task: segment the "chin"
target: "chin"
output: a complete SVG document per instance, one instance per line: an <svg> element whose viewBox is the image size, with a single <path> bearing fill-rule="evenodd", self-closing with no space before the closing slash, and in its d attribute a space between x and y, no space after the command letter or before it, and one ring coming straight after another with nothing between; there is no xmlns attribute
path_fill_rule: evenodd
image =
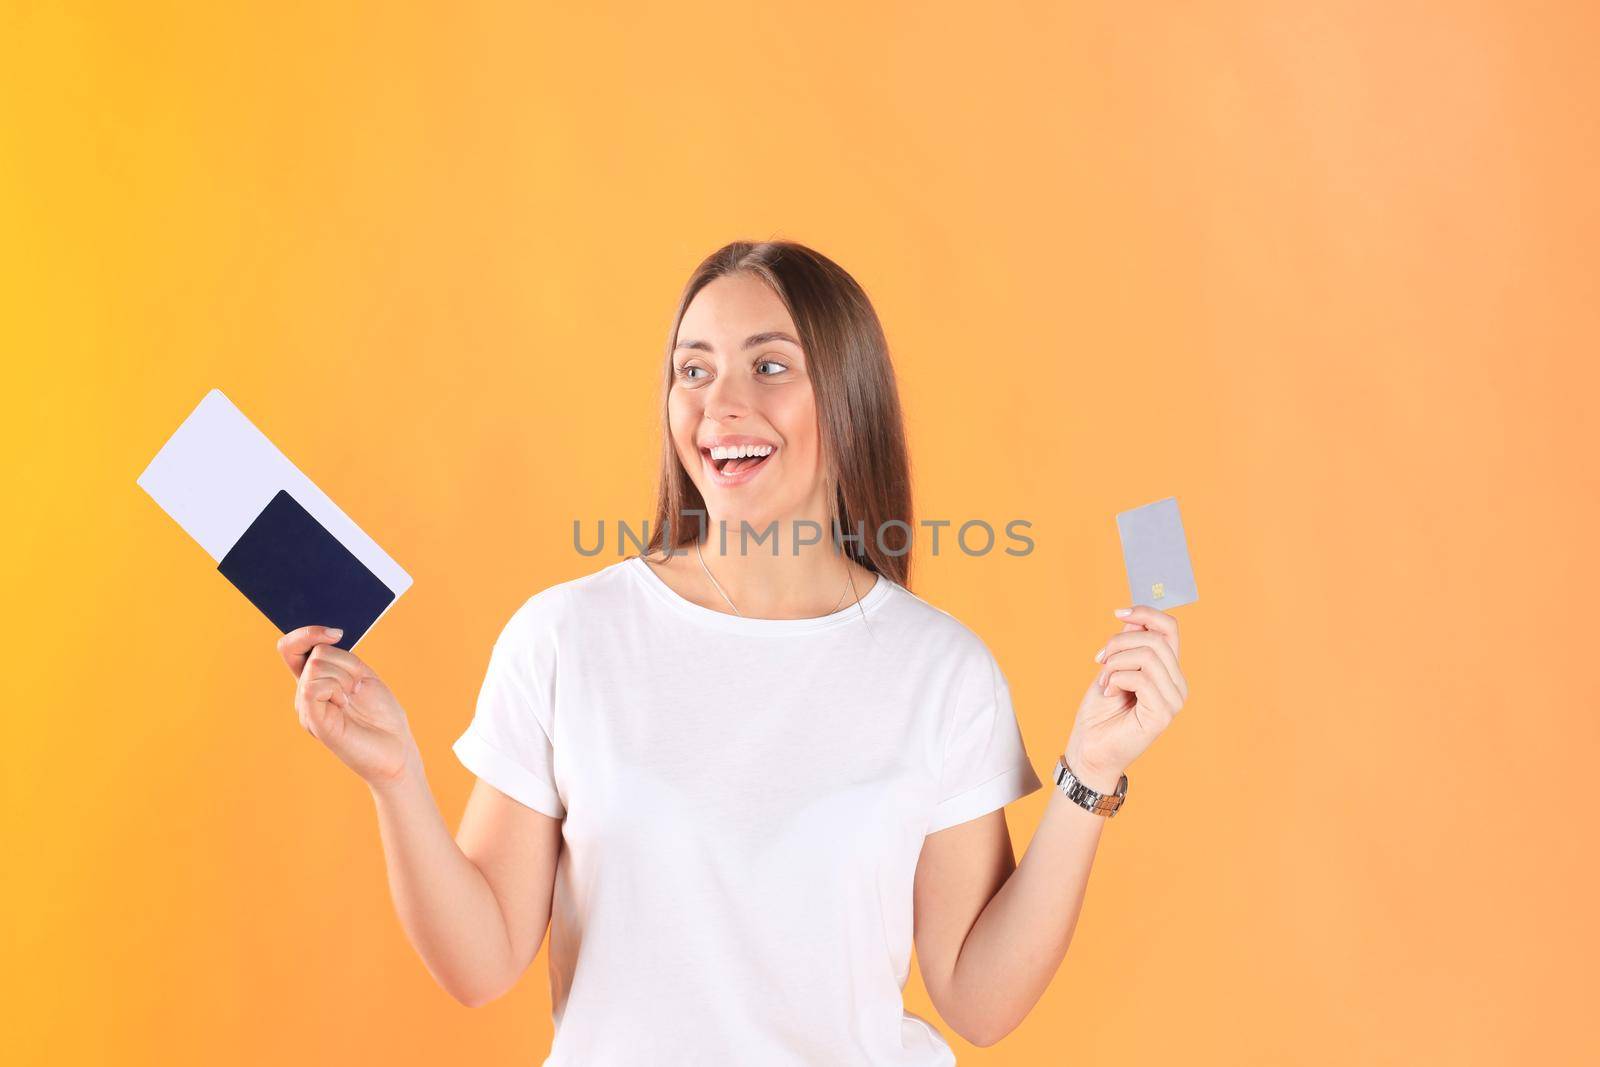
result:
<svg viewBox="0 0 1600 1067"><path fill-rule="evenodd" d="M715 523L719 519L727 524L730 541L738 534L740 521L747 522L757 532L775 519L778 513L775 509L755 502L725 498L705 497L708 511L707 521L712 524L711 533L715 536Z"/></svg>
<svg viewBox="0 0 1600 1067"><path fill-rule="evenodd" d="M791 543L795 533L785 527L785 523L798 514L798 504L784 505L776 501L741 498L737 493L725 492L708 496L702 491L708 512L707 520L710 536L716 536L716 521L726 522L730 549L736 546L741 522L747 522L755 533L759 533L774 522L778 522L779 550L781 555ZM770 552L770 540L754 550ZM825 538L828 532L824 528L822 534Z"/></svg>

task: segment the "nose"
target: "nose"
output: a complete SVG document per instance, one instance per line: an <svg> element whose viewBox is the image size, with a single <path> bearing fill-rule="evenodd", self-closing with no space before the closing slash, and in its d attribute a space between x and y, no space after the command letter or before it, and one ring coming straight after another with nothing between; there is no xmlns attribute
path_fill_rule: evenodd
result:
<svg viewBox="0 0 1600 1067"><path fill-rule="evenodd" d="M750 399L746 391L747 384L727 376L718 375L709 385L705 392L705 412L708 417L718 421L738 419L747 414L750 408Z"/></svg>

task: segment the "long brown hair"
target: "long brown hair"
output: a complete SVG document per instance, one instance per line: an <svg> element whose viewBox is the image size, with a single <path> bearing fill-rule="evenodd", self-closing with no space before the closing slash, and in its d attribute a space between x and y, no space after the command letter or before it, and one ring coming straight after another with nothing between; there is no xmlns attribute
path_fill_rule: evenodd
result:
<svg viewBox="0 0 1600 1067"><path fill-rule="evenodd" d="M718 249L701 262L685 285L667 340L661 395L662 439L655 520L650 531L648 553L666 552L666 533L671 530L674 548L695 543L705 520L686 521L685 511L706 512L704 500L677 457L668 420L668 397L673 381L673 356L682 317L699 290L717 278L748 271L764 280L783 302L795 324L814 391L823 456L829 480L835 485L827 536L845 535L841 546L853 561L908 588L913 526L909 462L898 391L883 328L864 290L843 268L819 252L791 241L735 242Z"/></svg>

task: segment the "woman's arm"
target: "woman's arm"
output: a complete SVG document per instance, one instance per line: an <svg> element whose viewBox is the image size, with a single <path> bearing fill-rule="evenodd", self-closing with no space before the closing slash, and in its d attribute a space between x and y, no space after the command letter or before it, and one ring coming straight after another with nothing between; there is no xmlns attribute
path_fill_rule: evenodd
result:
<svg viewBox="0 0 1600 1067"><path fill-rule="evenodd" d="M1084 810L1053 787L1045 814L1020 864L1015 866L1003 809L927 835L915 878L915 938L924 978L941 1017L976 1045L993 1044L1020 1023L1040 997L1065 956L1083 903L1089 874L1106 817ZM1093 657L1102 669L1085 693L1063 758L1084 784L1101 793L1114 793L1124 769L1168 727L1187 699L1189 687L1178 662L1179 638L1177 619L1145 604L1115 611L1125 624Z"/></svg>
<svg viewBox="0 0 1600 1067"><path fill-rule="evenodd" d="M1054 788L1043 818L1019 865L1014 865L1004 809L928 835L917 869L915 887L916 945L924 981L942 1018L967 1040L978 1046L992 1045L1016 1027L1036 1003L1059 968L1073 936L1105 818L1086 811ZM1086 770L1079 776L1096 791L1113 792L1119 776L1102 776Z"/></svg>
<svg viewBox="0 0 1600 1067"><path fill-rule="evenodd" d="M548 925L559 844L561 821L526 807L478 780L470 798L456 839L449 834L413 746L405 772L391 783L370 786L385 852L390 890L401 925L436 981L462 1004L475 1007L498 998L514 985L538 951Z"/></svg>
<svg viewBox="0 0 1600 1067"><path fill-rule="evenodd" d="M528 808L480 781L469 800L457 837L452 840L433 797L403 708L383 680L354 653L337 647L341 630L310 624L285 634L276 642L280 656L296 680L295 709L301 725L367 783L376 807L391 892L402 927L438 983L469 1007L497 998L516 981L538 950L548 923L560 841L560 820Z"/></svg>

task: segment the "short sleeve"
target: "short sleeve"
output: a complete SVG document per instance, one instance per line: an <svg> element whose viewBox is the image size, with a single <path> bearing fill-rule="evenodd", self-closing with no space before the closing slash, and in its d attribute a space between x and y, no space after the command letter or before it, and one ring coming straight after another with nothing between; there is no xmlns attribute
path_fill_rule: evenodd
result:
<svg viewBox="0 0 1600 1067"><path fill-rule="evenodd" d="M555 782L554 759L553 689L555 654L554 629L542 619L537 596L524 604L505 625L493 646L471 724L452 746L459 761L479 778L524 805L555 818L564 818L566 809Z"/></svg>
<svg viewBox="0 0 1600 1067"><path fill-rule="evenodd" d="M938 797L925 833L931 833L978 817L1025 796L1043 786L1028 757L1012 705L1008 683L993 656L985 649L959 687L957 702L946 745Z"/></svg>

